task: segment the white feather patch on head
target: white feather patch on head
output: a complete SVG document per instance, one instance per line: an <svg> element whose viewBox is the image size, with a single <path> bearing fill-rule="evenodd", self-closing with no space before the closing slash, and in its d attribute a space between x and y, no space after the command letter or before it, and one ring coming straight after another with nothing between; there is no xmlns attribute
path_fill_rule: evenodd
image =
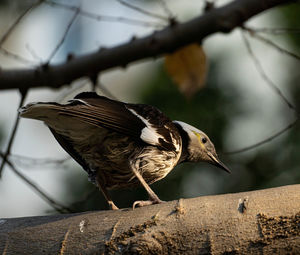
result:
<svg viewBox="0 0 300 255"><path fill-rule="evenodd" d="M156 132L155 128L152 127L151 123L149 123L149 121L142 116L140 115L134 110L127 107L127 109L133 113L136 116L143 121L146 126L146 127L142 129L140 138L147 143L154 145L160 145L159 140L159 138L164 139L164 137L158 133Z"/></svg>
<svg viewBox="0 0 300 255"><path fill-rule="evenodd" d="M192 132L195 132L199 134L204 134L204 132L196 128L195 127L188 124L184 122L180 121L172 121L175 123L179 124L183 129L185 131L189 134Z"/></svg>

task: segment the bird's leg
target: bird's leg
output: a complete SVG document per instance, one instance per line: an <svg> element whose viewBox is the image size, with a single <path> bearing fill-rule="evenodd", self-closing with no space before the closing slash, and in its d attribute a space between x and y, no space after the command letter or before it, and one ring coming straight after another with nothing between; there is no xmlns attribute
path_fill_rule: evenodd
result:
<svg viewBox="0 0 300 255"><path fill-rule="evenodd" d="M133 166L132 169L135 175L139 180L143 186L146 190L149 196L149 200L147 201L135 201L133 205L133 210L136 206L140 207L148 205L157 204L162 203L163 201L159 199L159 198L150 187L146 182L138 171Z"/></svg>
<svg viewBox="0 0 300 255"><path fill-rule="evenodd" d="M117 210L119 209L114 203L108 193L105 187L97 180L96 179L97 186L102 193L106 200L108 204L110 209L113 210Z"/></svg>

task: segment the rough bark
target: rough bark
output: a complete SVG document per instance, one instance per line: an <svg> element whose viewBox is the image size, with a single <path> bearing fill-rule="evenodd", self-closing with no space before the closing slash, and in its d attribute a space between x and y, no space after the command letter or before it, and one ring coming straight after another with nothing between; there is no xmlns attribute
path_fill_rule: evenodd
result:
<svg viewBox="0 0 300 255"><path fill-rule="evenodd" d="M117 211L104 211L75 214L7 219L0 219L0 253L5 254L142 254L295 254L300 254L300 184L250 192L185 199L136 209L125 209Z"/></svg>
<svg viewBox="0 0 300 255"><path fill-rule="evenodd" d="M82 56L69 55L66 62L53 65L43 65L36 68L28 69L14 69L10 70L0 69L0 89L19 89L24 90L35 87L46 87L58 88L79 78L85 76L94 78L98 72L116 67L126 67L128 64L138 60L157 57L175 50L188 44L195 42L200 42L209 35L219 32L229 32L233 29L241 25L253 16L258 14L272 7L291 2L287 0L236 0L223 7L211 10L203 15L185 23L172 25L160 31L155 32L151 35L139 39L134 38L129 42L123 44L112 48L104 49Z"/></svg>

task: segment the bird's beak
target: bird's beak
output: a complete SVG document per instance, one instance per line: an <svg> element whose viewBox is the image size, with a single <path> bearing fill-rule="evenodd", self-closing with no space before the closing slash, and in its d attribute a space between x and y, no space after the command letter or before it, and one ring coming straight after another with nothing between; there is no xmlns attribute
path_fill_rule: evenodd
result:
<svg viewBox="0 0 300 255"><path fill-rule="evenodd" d="M212 154L213 153L208 152L208 154L212 161L211 163L216 166L220 168L229 173L231 173L231 172L225 164L220 161L217 157Z"/></svg>

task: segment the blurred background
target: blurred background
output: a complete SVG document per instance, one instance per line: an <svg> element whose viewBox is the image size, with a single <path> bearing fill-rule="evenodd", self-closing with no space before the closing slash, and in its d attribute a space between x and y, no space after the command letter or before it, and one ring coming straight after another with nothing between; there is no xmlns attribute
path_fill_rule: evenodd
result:
<svg viewBox="0 0 300 255"><path fill-rule="evenodd" d="M283 129L295 120L295 114L273 90L259 72L245 44L240 30L236 29L231 34L216 34L206 38L203 44L209 67L205 86L192 97L187 99L179 90L167 73L163 63L163 58L139 61L123 69L118 68L101 73L100 77L101 85L96 89L98 93L110 93L120 100L128 102L152 104L160 109L172 119L181 120L197 127L207 133L215 145L221 159L232 171L231 175L207 164L194 164L186 163L178 166L164 179L151 185L162 200L172 200L207 195L247 191L298 183L300 182L300 135L298 123L289 130L266 144L244 152L232 154L228 153L262 141ZM79 14L71 25L62 45L51 59L50 64L63 62L69 53L80 55L97 50L101 47L111 47L128 41L132 36L141 37L166 26L166 21L142 13L127 6L116 0L74 0L70 1L54 0L45 2L28 13L1 47L20 56L26 60L15 59L0 50L0 65L2 69L36 66L47 61L64 34L74 14L72 8L63 7L54 3L78 7L82 10L102 16L99 20ZM9 159L22 174L35 183L52 199L74 211L108 209L102 196L87 179L87 174L64 152L43 123L33 120L21 119ZM252 50L269 79L277 86L289 101L299 109L300 87L300 71L299 58L292 57L261 41L244 34L250 43ZM50 204L43 199L6 165L0 183L0 217L19 217L33 215L43 215L57 213ZM300 54L300 3L266 11L248 21L246 26L258 28L277 28L271 33L263 33L259 34L295 54ZM173 0L127 0L127 2L150 12L166 17L171 13L180 23L203 14L204 1L194 0L187 1ZM21 94L14 90L0 90L0 151L5 152L16 117ZM64 102L80 92L93 89L88 79L81 79L59 89L40 88L30 90L24 103L35 101L51 101ZM0 0L0 38L26 8L30 7L34 1ZM111 191L113 199L118 207L130 207L134 201L147 198L146 192L141 188L133 190ZM217 0L215 6L221 6L230 1Z"/></svg>

